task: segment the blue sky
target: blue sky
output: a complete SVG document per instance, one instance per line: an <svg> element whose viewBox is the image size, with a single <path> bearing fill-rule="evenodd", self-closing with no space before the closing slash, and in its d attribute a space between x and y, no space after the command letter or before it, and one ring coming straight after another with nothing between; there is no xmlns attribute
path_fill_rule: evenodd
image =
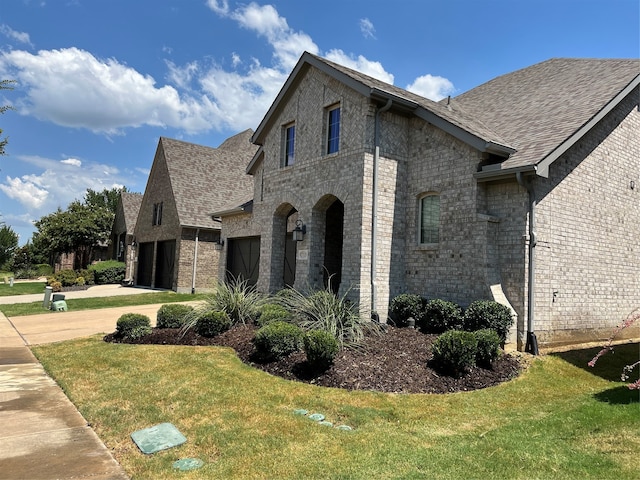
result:
<svg viewBox="0 0 640 480"><path fill-rule="evenodd" d="M0 104L16 107L0 116L0 127L9 138L5 156L0 158L0 219L20 235L20 245L32 238L32 222L82 196L88 187L97 190L122 185L135 192L143 192L160 135L215 147L226 138L247 128L256 128L303 51L307 50L435 100L464 92L495 77L553 57L632 58L640 57L640 8L638 0L351 0L243 2L220 0L3 0L0 12L0 78L17 80L14 91L0 91Z"/></svg>

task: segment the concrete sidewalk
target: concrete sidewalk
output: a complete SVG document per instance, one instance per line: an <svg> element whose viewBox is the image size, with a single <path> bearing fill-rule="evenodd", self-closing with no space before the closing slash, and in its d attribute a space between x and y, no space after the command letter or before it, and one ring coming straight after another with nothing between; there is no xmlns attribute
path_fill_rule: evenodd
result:
<svg viewBox="0 0 640 480"><path fill-rule="evenodd" d="M0 312L0 426L0 478L10 480L90 479L95 480L120 480L129 478L104 445L60 388L46 373L27 346L66 340L101 333L115 332L117 319L124 313L134 312L148 315L153 324L161 304L95 310L54 312L37 315L7 318ZM111 286L92 291L92 296L108 296L122 294L130 294L132 290L141 290L143 294L151 290ZM89 290L80 292L69 292L69 299L78 294L86 295Z"/></svg>
<svg viewBox="0 0 640 480"><path fill-rule="evenodd" d="M107 296L114 296L139 294L159 292L167 290L159 290L141 287L128 287L114 284L112 285L97 285L91 286L85 290L72 291L66 292L59 292L65 295L65 299L87 298L91 298ZM44 287L43 292L39 294L34 294L10 296L0 296L0 304L30 303L35 302L42 302L44 299Z"/></svg>

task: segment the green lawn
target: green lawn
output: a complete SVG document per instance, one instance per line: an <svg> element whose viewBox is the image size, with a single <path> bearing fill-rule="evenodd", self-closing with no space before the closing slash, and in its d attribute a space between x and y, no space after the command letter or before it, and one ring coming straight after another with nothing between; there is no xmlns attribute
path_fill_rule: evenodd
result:
<svg viewBox="0 0 640 480"><path fill-rule="evenodd" d="M132 478L196 479L499 479L637 479L640 444L640 405L637 391L633 392L616 380L623 364L637 360L639 344L617 347L615 355L601 358L594 370L585 366L596 350L583 351L536 358L526 373L514 381L481 391L443 395L409 395L343 391L287 381L244 365L230 348L109 344L96 337L35 347L34 353L64 390ZM188 439L183 446L144 456L130 439L131 432L163 422L172 422ZM354 431L343 431L318 424L293 412L301 408L324 414L331 423L350 425ZM191 473L173 470L173 461L189 457L201 458L206 466Z"/></svg>
<svg viewBox="0 0 640 480"><path fill-rule="evenodd" d="M31 294L44 294L46 282L14 282L12 287L8 284L4 283L4 278L0 276L0 296L7 296Z"/></svg>

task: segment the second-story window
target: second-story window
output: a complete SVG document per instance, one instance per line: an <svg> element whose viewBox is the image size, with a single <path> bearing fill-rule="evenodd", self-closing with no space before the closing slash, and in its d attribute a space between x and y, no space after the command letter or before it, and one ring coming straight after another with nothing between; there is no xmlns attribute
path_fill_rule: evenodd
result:
<svg viewBox="0 0 640 480"><path fill-rule="evenodd" d="M289 166L295 164L295 126L296 125L292 124L285 127L284 150L284 166Z"/></svg>
<svg viewBox="0 0 640 480"><path fill-rule="evenodd" d="M328 113L327 136L327 154L335 153L339 151L340 137L340 106L333 108L329 109Z"/></svg>
<svg viewBox="0 0 640 480"><path fill-rule="evenodd" d="M162 216L163 202L158 202L160 203L155 203L153 207L153 214L152 225L161 225L162 220Z"/></svg>

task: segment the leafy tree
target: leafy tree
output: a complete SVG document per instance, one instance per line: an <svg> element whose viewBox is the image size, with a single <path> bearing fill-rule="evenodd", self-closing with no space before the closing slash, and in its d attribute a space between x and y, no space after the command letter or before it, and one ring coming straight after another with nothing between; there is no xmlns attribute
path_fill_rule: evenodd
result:
<svg viewBox="0 0 640 480"><path fill-rule="evenodd" d="M10 226L8 226L2 222L0 222L0 267L8 263L13 257L15 251L18 246L18 235L14 232Z"/></svg>
<svg viewBox="0 0 640 480"><path fill-rule="evenodd" d="M12 80L0 80L0 90L9 90L13 89L12 84L16 82ZM0 138L0 155L5 155L5 147L8 142L8 138L5 137L4 139ZM8 110L12 109L14 108L8 105L0 106L0 115ZM2 135L2 130L0 127L0 135Z"/></svg>
<svg viewBox="0 0 640 480"><path fill-rule="evenodd" d="M105 208L115 215L121 192L128 192L127 187L120 188L116 187L111 189L104 189L99 192L88 188L85 194L84 199L85 205L95 208Z"/></svg>

